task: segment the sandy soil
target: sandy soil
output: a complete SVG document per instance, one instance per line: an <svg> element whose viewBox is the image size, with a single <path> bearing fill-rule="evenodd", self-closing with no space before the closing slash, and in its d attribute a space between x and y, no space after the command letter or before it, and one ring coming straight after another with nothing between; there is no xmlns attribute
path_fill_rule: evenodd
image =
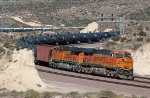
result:
<svg viewBox="0 0 150 98"><path fill-rule="evenodd" d="M20 18L16 16L12 16L11 18L13 18L13 19L25 24L32 26L41 26L43 25L39 23L29 22L25 22Z"/></svg>
<svg viewBox="0 0 150 98"><path fill-rule="evenodd" d="M43 25L44 24L40 24L42 23L36 21L34 22L27 22L23 21L20 17L16 16L12 16L11 18L13 18L15 20L27 25L34 26L32 27L37 26L42 27ZM46 26L53 26L51 25L44 25Z"/></svg>
<svg viewBox="0 0 150 98"><path fill-rule="evenodd" d="M98 23L94 22L91 23L86 26L88 27L84 27L86 28L80 31L81 33L94 32L98 32L98 25L99 27Z"/></svg>

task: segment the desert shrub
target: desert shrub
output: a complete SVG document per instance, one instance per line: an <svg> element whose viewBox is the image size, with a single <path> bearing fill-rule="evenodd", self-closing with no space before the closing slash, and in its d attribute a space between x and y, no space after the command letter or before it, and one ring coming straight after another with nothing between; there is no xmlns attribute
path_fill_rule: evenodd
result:
<svg viewBox="0 0 150 98"><path fill-rule="evenodd" d="M140 46L141 48L141 44L136 44L133 46L133 50L137 50Z"/></svg>
<svg viewBox="0 0 150 98"><path fill-rule="evenodd" d="M115 98L116 96L116 94L111 91L101 91L101 95L107 98L107 97L110 98Z"/></svg>
<svg viewBox="0 0 150 98"><path fill-rule="evenodd" d="M16 50L19 51L20 49L24 49L26 47L22 46L16 46Z"/></svg>
<svg viewBox="0 0 150 98"><path fill-rule="evenodd" d="M4 88L0 88L0 91L6 91L8 89Z"/></svg>
<svg viewBox="0 0 150 98"><path fill-rule="evenodd" d="M121 42L123 42L127 39L124 37L122 39L121 37Z"/></svg>
<svg viewBox="0 0 150 98"><path fill-rule="evenodd" d="M130 34L131 30L132 29L127 29L125 32L125 34Z"/></svg>
<svg viewBox="0 0 150 98"><path fill-rule="evenodd" d="M142 31L140 31L139 34L141 36L146 36L146 32Z"/></svg>
<svg viewBox="0 0 150 98"><path fill-rule="evenodd" d="M126 41L128 42L126 43L129 43L133 40L130 39Z"/></svg>
<svg viewBox="0 0 150 98"><path fill-rule="evenodd" d="M94 92L96 93L90 92L86 92L88 93L83 94L83 98L103 98L99 96L101 96L100 93L101 92Z"/></svg>
<svg viewBox="0 0 150 98"><path fill-rule="evenodd" d="M115 42L108 42L108 45L117 45L117 43Z"/></svg>
<svg viewBox="0 0 150 98"><path fill-rule="evenodd" d="M8 96L6 97L11 96L11 98L17 98L18 96L22 98L24 93L25 92L18 92L14 90L13 90L9 92L5 89L4 92L0 93L0 98L3 97Z"/></svg>
<svg viewBox="0 0 150 98"><path fill-rule="evenodd" d="M2 47L0 47L0 53L5 51L6 50Z"/></svg>
<svg viewBox="0 0 150 98"><path fill-rule="evenodd" d="M19 46L16 46L16 50L19 51L20 50Z"/></svg>
<svg viewBox="0 0 150 98"><path fill-rule="evenodd" d="M120 36L116 36L112 38L113 42L114 40L115 42L120 40Z"/></svg>
<svg viewBox="0 0 150 98"><path fill-rule="evenodd" d="M25 92L17 92L16 90L12 90L10 93L10 95L14 97L14 98L18 96L23 96L23 93Z"/></svg>
<svg viewBox="0 0 150 98"><path fill-rule="evenodd" d="M146 41L148 44L150 42L150 38L147 38Z"/></svg>
<svg viewBox="0 0 150 98"><path fill-rule="evenodd" d="M133 94L132 97L133 98L139 98L137 96Z"/></svg>
<svg viewBox="0 0 150 98"><path fill-rule="evenodd" d="M40 94L36 91L32 90L34 89L30 89L26 91L24 95L26 98L40 98Z"/></svg>
<svg viewBox="0 0 150 98"><path fill-rule="evenodd" d="M143 41L143 37L139 37L138 39L137 37L137 41Z"/></svg>
<svg viewBox="0 0 150 98"><path fill-rule="evenodd" d="M4 93L0 93L0 98L2 98L6 96L9 96L10 94L10 92L2 92Z"/></svg>
<svg viewBox="0 0 150 98"><path fill-rule="evenodd" d="M81 98L81 97L80 93L76 92L68 92L70 93L66 94L66 97L73 98Z"/></svg>
<svg viewBox="0 0 150 98"><path fill-rule="evenodd" d="M9 48L13 46L9 43L4 43L3 47L8 48Z"/></svg>
<svg viewBox="0 0 150 98"><path fill-rule="evenodd" d="M137 29L140 31L144 30L143 29L142 25L140 25L140 27L139 25Z"/></svg>
<svg viewBox="0 0 150 98"><path fill-rule="evenodd" d="M142 96L139 98L148 98L146 96Z"/></svg>
<svg viewBox="0 0 150 98"><path fill-rule="evenodd" d="M50 98L51 97L51 93L47 91L44 91L42 94L43 98Z"/></svg>
<svg viewBox="0 0 150 98"><path fill-rule="evenodd" d="M12 90L11 93L16 93L16 90Z"/></svg>

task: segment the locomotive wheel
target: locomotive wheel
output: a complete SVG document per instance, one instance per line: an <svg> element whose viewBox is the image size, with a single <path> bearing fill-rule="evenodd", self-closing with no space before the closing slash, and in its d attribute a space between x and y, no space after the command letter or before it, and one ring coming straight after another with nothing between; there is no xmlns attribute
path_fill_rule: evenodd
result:
<svg viewBox="0 0 150 98"><path fill-rule="evenodd" d="M114 72L110 72L112 73L110 74L113 79L115 77L115 73Z"/></svg>
<svg viewBox="0 0 150 98"><path fill-rule="evenodd" d="M53 64L52 67L53 69L55 66L55 64Z"/></svg>
<svg viewBox="0 0 150 98"><path fill-rule="evenodd" d="M85 69L85 74L89 74L89 73L88 69Z"/></svg>
<svg viewBox="0 0 150 98"><path fill-rule="evenodd" d="M79 74L81 72L81 68L80 67L77 71Z"/></svg>
<svg viewBox="0 0 150 98"><path fill-rule="evenodd" d="M81 72L84 73L85 72L84 68L81 68Z"/></svg>
<svg viewBox="0 0 150 98"><path fill-rule="evenodd" d="M110 76L108 72L106 72L106 76L109 77Z"/></svg>
<svg viewBox="0 0 150 98"><path fill-rule="evenodd" d="M72 71L75 71L75 68L72 68Z"/></svg>
<svg viewBox="0 0 150 98"><path fill-rule="evenodd" d="M50 69L51 68L53 64L51 62L49 65Z"/></svg>
<svg viewBox="0 0 150 98"><path fill-rule="evenodd" d="M92 74L92 70L90 68L89 70L89 74Z"/></svg>
<svg viewBox="0 0 150 98"><path fill-rule="evenodd" d="M37 62L38 61L34 60L34 63L37 64Z"/></svg>

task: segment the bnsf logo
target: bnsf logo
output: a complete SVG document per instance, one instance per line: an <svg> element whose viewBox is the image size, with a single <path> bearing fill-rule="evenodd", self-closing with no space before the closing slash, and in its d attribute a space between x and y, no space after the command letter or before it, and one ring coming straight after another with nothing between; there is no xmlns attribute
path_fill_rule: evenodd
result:
<svg viewBox="0 0 150 98"><path fill-rule="evenodd" d="M100 60L101 61L105 59L107 57L94 57L94 60Z"/></svg>

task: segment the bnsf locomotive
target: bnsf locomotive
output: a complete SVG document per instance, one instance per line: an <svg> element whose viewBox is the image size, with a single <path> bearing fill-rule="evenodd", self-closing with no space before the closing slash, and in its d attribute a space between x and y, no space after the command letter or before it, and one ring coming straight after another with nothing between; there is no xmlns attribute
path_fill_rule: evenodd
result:
<svg viewBox="0 0 150 98"><path fill-rule="evenodd" d="M126 51L118 51L102 49L100 50L92 48L81 48L65 46L60 46L42 45L38 45L37 47L35 59L35 62L45 62L49 63L49 66L52 67L60 69L70 70L71 71L80 72L88 74L94 74L103 75L111 77L120 78L130 79L134 79L133 72L133 60L131 57L131 53Z"/></svg>

